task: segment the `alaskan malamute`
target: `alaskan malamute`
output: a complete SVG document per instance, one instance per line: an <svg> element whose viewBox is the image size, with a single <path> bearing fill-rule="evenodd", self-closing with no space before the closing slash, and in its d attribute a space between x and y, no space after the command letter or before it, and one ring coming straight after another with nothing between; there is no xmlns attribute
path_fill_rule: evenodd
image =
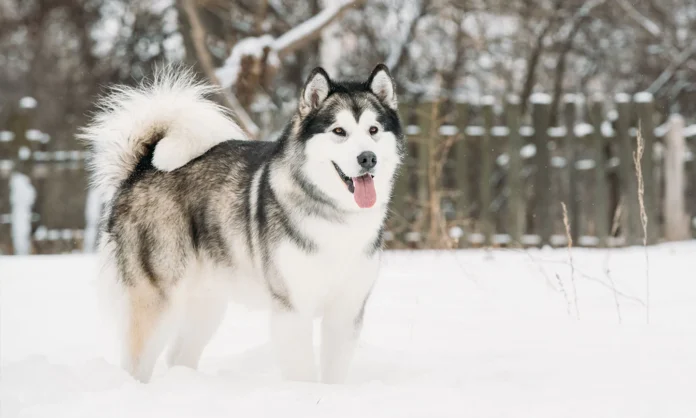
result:
<svg viewBox="0 0 696 418"><path fill-rule="evenodd" d="M214 89L197 81L186 71L159 70L153 81L136 88L119 87L102 99L98 113L80 135L91 147L92 184L105 202L100 241L102 283L112 283L111 292L122 304L123 367L143 383L150 379L155 362L168 343L168 364L196 368L203 350L221 322L229 300L249 304L261 302L270 310L270 337L281 373L285 379L337 383L345 380L363 322L365 306L378 273L383 229L395 177L405 149L394 84L386 66L379 64L365 82L336 82L320 67L311 72L301 94L296 112L276 141L249 141L224 110L206 98ZM318 373L313 348L313 318L322 317L320 364Z"/></svg>

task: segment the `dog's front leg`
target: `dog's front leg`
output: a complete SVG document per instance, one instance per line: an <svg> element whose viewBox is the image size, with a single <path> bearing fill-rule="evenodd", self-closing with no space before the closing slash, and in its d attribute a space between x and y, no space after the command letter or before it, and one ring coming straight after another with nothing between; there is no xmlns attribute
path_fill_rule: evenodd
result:
<svg viewBox="0 0 696 418"><path fill-rule="evenodd" d="M336 298L326 307L322 321L321 368L321 382L326 383L343 383L347 376L362 329L365 307L375 280L377 276L378 265L376 259L362 264L360 270L363 274L353 276L337 294Z"/></svg>
<svg viewBox="0 0 696 418"><path fill-rule="evenodd" d="M300 381L316 381L316 369L313 344L313 322L310 316L284 310L277 307L271 314L271 340L275 357L284 379Z"/></svg>
<svg viewBox="0 0 696 418"><path fill-rule="evenodd" d="M334 308L328 310L323 317L322 324L321 367L321 382L326 383L344 383L356 349L357 343L362 327L362 310L357 309L345 310Z"/></svg>

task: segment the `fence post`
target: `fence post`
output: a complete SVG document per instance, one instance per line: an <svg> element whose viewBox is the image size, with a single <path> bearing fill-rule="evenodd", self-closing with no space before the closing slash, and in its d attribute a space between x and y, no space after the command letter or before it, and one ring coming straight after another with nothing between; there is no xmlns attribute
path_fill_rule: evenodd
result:
<svg viewBox="0 0 696 418"><path fill-rule="evenodd" d="M565 150L567 178L568 182L568 194L567 201L570 232L573 242L577 243L580 235L580 222L579 199L577 183L578 179L577 172L575 168L577 143L577 139L575 135L576 111L576 106L577 100L575 95L567 95L564 99L564 120L566 128Z"/></svg>
<svg viewBox="0 0 696 418"><path fill-rule="evenodd" d="M10 118L9 125L15 139L10 147L14 161L13 171L10 177L10 199L12 222L12 241L14 254L25 255L32 253L32 228L33 208L36 198L36 190L32 184L30 174L31 144L27 137L27 132L31 126L36 107L36 100L30 97L24 97L19 101L19 105L16 111Z"/></svg>
<svg viewBox="0 0 696 418"><path fill-rule="evenodd" d="M404 103L400 103L398 109L399 115L405 130L404 135L404 158L399 172L395 182L393 194L392 211L397 219L392 216L391 227L397 228L408 223L407 204L407 200L409 195L410 159L408 141L409 143L409 135L406 134L409 121L409 105Z"/></svg>
<svg viewBox="0 0 696 418"><path fill-rule="evenodd" d="M457 189L459 194L456 203L456 209L457 217L463 221L467 216L469 212L469 192L467 156L469 151L469 143L466 134L466 128L468 124L469 104L465 102L455 104L456 116L455 122L459 132L459 138L455 145L455 156L456 162L455 173ZM459 237L458 248L465 248L468 243L468 236Z"/></svg>
<svg viewBox="0 0 696 418"><path fill-rule="evenodd" d="M606 140L602 132L601 126L603 119L603 97L596 96L591 99L589 114L590 120L593 127L592 140L593 158L595 162L594 173L594 185L595 189L593 205L594 205L594 212L595 234L599 241L598 246L603 247L608 246L609 226L610 215L608 203L609 197L607 179L607 160L605 154L605 150Z"/></svg>
<svg viewBox="0 0 696 418"><path fill-rule="evenodd" d="M685 174L684 159L686 152L684 133L685 122L683 116L674 114L670 118L670 127L665 139L666 149L664 162L665 172L665 196L664 205L665 227L665 236L668 241L686 240L690 238L689 216L685 213Z"/></svg>
<svg viewBox="0 0 696 418"><path fill-rule="evenodd" d="M508 147L509 164L508 168L507 181L509 189L508 216L509 234L511 238L511 242L513 246L522 246L521 240L524 233L525 217L525 211L522 174L522 158L520 153L522 148L522 139L520 133L520 100L518 96L511 95L507 97L506 121L509 130Z"/></svg>
<svg viewBox="0 0 696 418"><path fill-rule="evenodd" d="M621 210L624 217L624 221L622 225L625 229L626 245L632 245L640 244L642 241L640 237L642 229L639 210L638 189L637 179L633 159L634 148L629 130L631 121L631 103L630 96L622 93L616 95L615 100L618 112L618 116L616 134L619 146L619 175L624 204Z"/></svg>
<svg viewBox="0 0 696 418"><path fill-rule="evenodd" d="M551 98L547 94L535 93L530 99L533 106L534 142L536 149L536 153L533 160L536 168L534 175L534 202L532 215L533 215L535 228L540 237L540 245L550 244L550 240L552 233L553 223L549 216L551 190L550 165L550 155L548 147L548 131L550 119Z"/></svg>
<svg viewBox="0 0 696 418"><path fill-rule="evenodd" d="M417 198L417 206L419 211L427 211L427 206L429 199L428 181L430 160L430 149L436 139L431 137L432 124L436 122L431 120L433 102L423 102L418 105L417 117L420 130L417 158L417 171L418 175Z"/></svg>
<svg viewBox="0 0 696 418"><path fill-rule="evenodd" d="M639 134L641 134L644 142L644 150L643 157L641 161L642 174L644 181L644 203L647 220L647 244L655 244L659 239L660 235L657 212L657 202L656 183L654 153L655 135L654 130L654 100L652 94L645 92L635 94L634 98L637 108L639 124Z"/></svg>
<svg viewBox="0 0 696 418"><path fill-rule="evenodd" d="M491 194L492 186L491 182L492 174L492 149L491 132L493 125L493 113L494 99L492 96L485 96L482 100L482 110L484 129L480 147L481 169L479 180L480 217L481 231L484 237L484 245L488 246L492 244L493 224L491 209Z"/></svg>

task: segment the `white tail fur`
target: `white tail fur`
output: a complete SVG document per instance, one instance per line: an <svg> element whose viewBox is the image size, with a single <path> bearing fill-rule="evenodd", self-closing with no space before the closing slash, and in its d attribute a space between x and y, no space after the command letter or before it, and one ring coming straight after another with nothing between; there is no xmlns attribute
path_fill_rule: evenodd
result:
<svg viewBox="0 0 696 418"><path fill-rule="evenodd" d="M137 87L116 86L98 102L98 110L88 125L82 129L79 138L88 142L92 150L91 166L93 187L97 189L103 202L109 201L121 183L126 180L146 151L148 145L159 139L154 151L153 164L158 170L169 171L177 169L221 142L232 139L247 139L243 131L230 117L226 110L207 98L217 88L197 80L189 70L166 67L156 71L154 79Z"/></svg>

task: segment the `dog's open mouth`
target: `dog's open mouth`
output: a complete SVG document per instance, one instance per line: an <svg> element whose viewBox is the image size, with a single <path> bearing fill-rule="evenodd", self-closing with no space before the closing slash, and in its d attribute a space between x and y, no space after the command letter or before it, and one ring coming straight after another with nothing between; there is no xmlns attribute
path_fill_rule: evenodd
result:
<svg viewBox="0 0 696 418"><path fill-rule="evenodd" d="M339 176L347 187L349 192L353 194L356 202L360 208L370 208L376 203L376 192L373 180L374 176L368 173L358 177L351 178L344 173L336 163L332 162Z"/></svg>

